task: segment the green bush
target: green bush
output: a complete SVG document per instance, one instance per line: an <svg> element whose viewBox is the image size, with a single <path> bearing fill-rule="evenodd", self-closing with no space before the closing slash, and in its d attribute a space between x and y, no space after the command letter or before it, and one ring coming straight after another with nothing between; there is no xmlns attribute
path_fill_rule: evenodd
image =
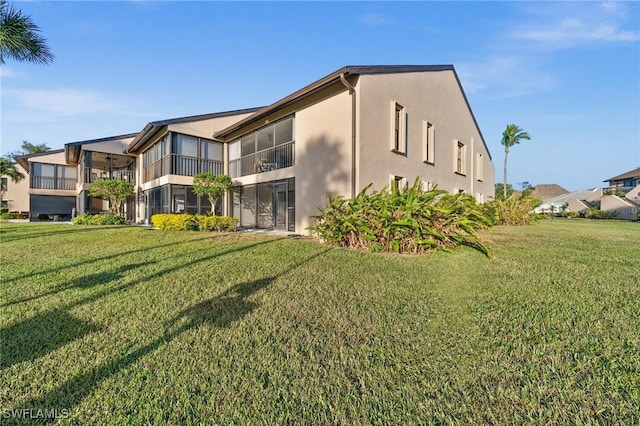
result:
<svg viewBox="0 0 640 426"><path fill-rule="evenodd" d="M593 219L615 219L619 212L613 212L603 211L599 209L594 207L587 210L582 213L584 218Z"/></svg>
<svg viewBox="0 0 640 426"><path fill-rule="evenodd" d="M77 216L72 220L75 225L120 225L125 224L125 219L118 215L108 213L106 214L102 214L92 215L88 213L84 213Z"/></svg>
<svg viewBox="0 0 640 426"><path fill-rule="evenodd" d="M490 218L492 225L528 225L540 219L540 215L533 213L533 209L542 203L538 199L527 196L518 196L514 195L506 199L497 199L483 204L482 209L486 215Z"/></svg>
<svg viewBox="0 0 640 426"><path fill-rule="evenodd" d="M0 220L18 219L20 215L20 214L16 212L12 213L6 212L4 212L0 214Z"/></svg>
<svg viewBox="0 0 640 426"><path fill-rule="evenodd" d="M0 214L8 213L9 211L8 207L1 207L0 210Z"/></svg>
<svg viewBox="0 0 640 426"><path fill-rule="evenodd" d="M354 199L346 199L340 196L329 196L326 208L320 209L320 214L312 217L316 221L315 225L308 228L330 245L367 249L373 251L380 251L402 253L425 253L435 249L449 250L458 245L467 245L475 248L489 256L491 251L479 238L476 231L489 226L489 221L472 196L462 193L453 195L441 190L423 191L420 187L420 182L417 178L412 187L399 190L393 187L390 192L385 188L379 192L368 193L371 185L366 186Z"/></svg>
<svg viewBox="0 0 640 426"><path fill-rule="evenodd" d="M199 225L199 229L202 231L235 231L238 225L238 221L236 218L227 216L216 216L200 215L196 215Z"/></svg>
<svg viewBox="0 0 640 426"><path fill-rule="evenodd" d="M188 214L156 214L151 217L151 221L154 227L163 230L183 230L220 231L235 231L238 223L236 218L225 216L193 215Z"/></svg>
<svg viewBox="0 0 640 426"><path fill-rule="evenodd" d="M198 230L199 226L197 219L194 215L186 214L156 214L151 217L152 226L162 230L179 230L183 231L190 230Z"/></svg>

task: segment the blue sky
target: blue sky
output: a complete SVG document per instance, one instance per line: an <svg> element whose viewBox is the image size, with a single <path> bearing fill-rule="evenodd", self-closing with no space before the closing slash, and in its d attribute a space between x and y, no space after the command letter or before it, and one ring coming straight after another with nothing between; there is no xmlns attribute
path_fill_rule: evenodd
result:
<svg viewBox="0 0 640 426"><path fill-rule="evenodd" d="M454 64L496 166L496 182L502 182L504 151L499 139L507 123L516 123L530 133L532 139L512 149L509 156L509 182L516 186L525 181L531 184L556 183L571 191L601 186L603 180L640 166L640 3L633 2L190 2L138 1L98 2L20 1L13 4L35 20L57 58L47 66L8 61L1 68L1 153L18 150L23 139L61 149L65 143L140 131L148 121L267 105L343 66L393 64Z"/></svg>

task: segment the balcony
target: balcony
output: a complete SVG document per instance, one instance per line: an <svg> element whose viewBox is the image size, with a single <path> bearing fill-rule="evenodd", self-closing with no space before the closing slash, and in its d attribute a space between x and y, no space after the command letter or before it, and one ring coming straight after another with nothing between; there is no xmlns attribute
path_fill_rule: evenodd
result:
<svg viewBox="0 0 640 426"><path fill-rule="evenodd" d="M85 168L84 173L84 183L91 183L104 180L118 180L130 183L135 185L135 171L127 170L108 170L92 168Z"/></svg>
<svg viewBox="0 0 640 426"><path fill-rule="evenodd" d="M291 167L295 164L295 142L290 142L250 154L229 162L229 168L231 177L237 177L266 172L284 168Z"/></svg>
<svg viewBox="0 0 640 426"><path fill-rule="evenodd" d="M30 188L36 189L59 190L75 190L76 186L77 180L76 178L59 178L53 177L32 175L30 179Z"/></svg>

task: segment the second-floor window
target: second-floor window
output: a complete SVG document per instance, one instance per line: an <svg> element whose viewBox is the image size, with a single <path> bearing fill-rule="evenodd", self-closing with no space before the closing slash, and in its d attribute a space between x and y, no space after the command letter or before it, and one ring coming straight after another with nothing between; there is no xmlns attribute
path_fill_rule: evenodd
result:
<svg viewBox="0 0 640 426"><path fill-rule="evenodd" d="M406 112L404 107L395 101L391 103L392 115L391 122L392 126L391 141L391 150L396 153L405 154L406 152Z"/></svg>
<svg viewBox="0 0 640 426"><path fill-rule="evenodd" d="M39 189L62 190L75 190L77 179L77 172L75 167L61 165L33 162L30 167L30 188Z"/></svg>
<svg viewBox="0 0 640 426"><path fill-rule="evenodd" d="M464 175L466 166L465 161L465 146L461 141L457 141L455 146L456 150L456 160L455 171L456 173Z"/></svg>

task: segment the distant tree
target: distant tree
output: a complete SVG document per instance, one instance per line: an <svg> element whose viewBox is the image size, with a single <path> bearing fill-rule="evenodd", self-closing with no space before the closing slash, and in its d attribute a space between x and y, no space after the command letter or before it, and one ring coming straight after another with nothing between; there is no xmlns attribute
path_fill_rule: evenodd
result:
<svg viewBox="0 0 640 426"><path fill-rule="evenodd" d="M6 158L2 157L0 160L0 175L9 177L14 183L16 183L25 178L25 175L18 170L15 165L12 161ZM2 186L0 190L0 204L1 204L7 190L6 186Z"/></svg>
<svg viewBox="0 0 640 426"><path fill-rule="evenodd" d="M111 180L104 180L93 182L88 189L92 197L104 199L110 201L110 206L109 210L113 213L118 215L123 216L123 210L124 202L133 196L135 192L134 184L118 180L113 179Z"/></svg>
<svg viewBox="0 0 640 426"><path fill-rule="evenodd" d="M193 181L193 192L199 196L205 196L209 199L211 206L211 214L215 216L215 205L220 197L221 197L232 187L232 178L228 175L215 175L210 172L195 174Z"/></svg>
<svg viewBox="0 0 640 426"><path fill-rule="evenodd" d="M503 193L505 200L507 197L507 165L508 155L510 148L517 144L519 144L521 140L530 140L529 134L515 124L508 124L504 132L502 137L501 144L505 147L504 170L504 180Z"/></svg>
<svg viewBox="0 0 640 426"><path fill-rule="evenodd" d="M5 158L9 159L10 161L15 162L16 157L32 154L41 153L46 152L52 149L44 143L35 145L25 140L22 142L21 149L17 151L14 151L5 155Z"/></svg>
<svg viewBox="0 0 640 426"><path fill-rule="evenodd" d="M21 11L8 4L5 0L0 0L0 64L4 64L7 57L21 62L25 61L42 64L47 64L53 61L54 57L46 43L46 39L39 35L40 29L32 20L29 16L23 15Z"/></svg>
<svg viewBox="0 0 640 426"><path fill-rule="evenodd" d="M505 197L504 184L502 183L496 183L495 186L495 198L498 199L505 199L510 197L515 191L511 184L507 184L506 189L506 195Z"/></svg>

